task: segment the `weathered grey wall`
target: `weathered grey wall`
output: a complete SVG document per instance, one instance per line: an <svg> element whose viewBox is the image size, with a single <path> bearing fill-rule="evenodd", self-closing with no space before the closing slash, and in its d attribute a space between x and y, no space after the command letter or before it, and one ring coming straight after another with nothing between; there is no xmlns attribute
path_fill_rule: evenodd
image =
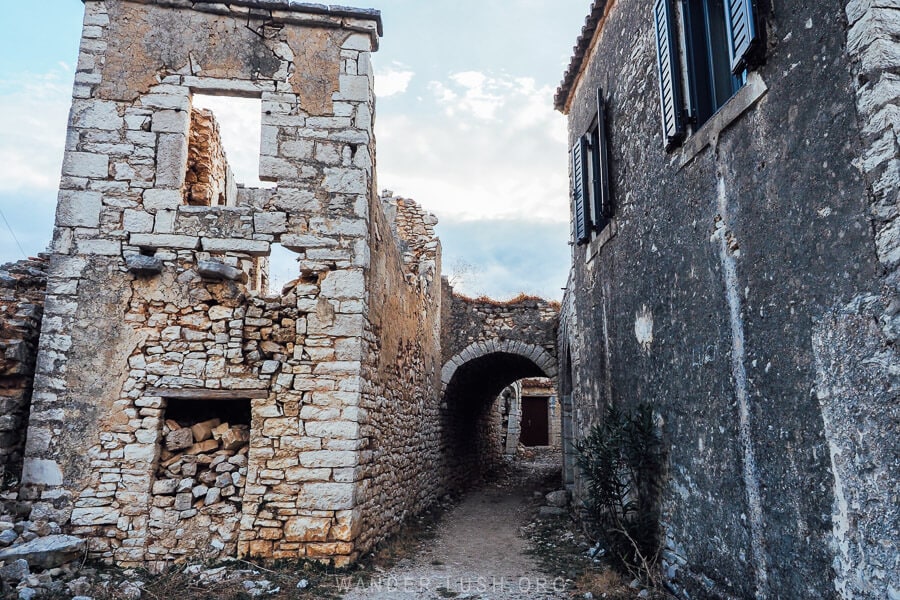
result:
<svg viewBox="0 0 900 600"><path fill-rule="evenodd" d="M584 435L609 401L628 406L650 401L657 411L668 457L668 481L663 504L668 565L675 585L698 597L829 598L850 587L863 597L885 597L890 584L897 590L897 546L876 556L881 570L857 560L868 536L896 545L896 527L890 531L890 497L897 498L897 386L885 373L898 365L886 337L856 309L860 298L892 294L872 236L872 190L859 169L869 152L856 96L858 81L846 51L848 24L843 1L779 2L765 16L768 34L766 59L751 83L763 96L692 158L685 149L664 153L660 130L658 79L649 2L617 0L608 15L569 114L570 142L585 132L596 112L596 88L601 86L606 94L617 233L591 260L582 245L573 248L573 271L564 310L560 357L570 351L576 434ZM849 467L853 499L836 497L836 485L844 485L832 465ZM876 134L889 164L896 151L896 128ZM874 465L877 481L866 481L847 453ZM865 585L846 584L851 565L862 567ZM844 567L835 561L837 545L849 546ZM822 389L833 387L846 392L835 399ZM862 451L854 448L853 436L866 437ZM855 386L874 377L879 385ZM887 101L896 111L896 93Z"/></svg>

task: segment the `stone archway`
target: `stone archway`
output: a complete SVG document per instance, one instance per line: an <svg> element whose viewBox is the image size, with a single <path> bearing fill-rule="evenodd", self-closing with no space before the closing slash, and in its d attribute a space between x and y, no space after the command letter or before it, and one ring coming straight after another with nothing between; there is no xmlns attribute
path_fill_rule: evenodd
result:
<svg viewBox="0 0 900 600"><path fill-rule="evenodd" d="M516 340L500 339L493 339L473 343L447 361L443 366L441 376L442 390L446 391L447 387L459 368L470 361L492 354L505 354L521 356L533 362L542 372L544 376L555 380L557 373L557 359L540 346Z"/></svg>
<svg viewBox="0 0 900 600"><path fill-rule="evenodd" d="M557 373L556 359L544 347L519 341L504 339L494 339L472 343L445 363L442 372L442 409L444 426L443 451L452 487L460 489L502 464L508 449L503 445L501 412L499 406L501 392L511 384L525 378L546 377L555 382Z"/></svg>

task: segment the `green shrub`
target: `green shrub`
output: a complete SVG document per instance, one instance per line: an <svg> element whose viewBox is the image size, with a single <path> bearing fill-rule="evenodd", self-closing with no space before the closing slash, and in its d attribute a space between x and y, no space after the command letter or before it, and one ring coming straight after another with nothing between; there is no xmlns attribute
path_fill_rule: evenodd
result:
<svg viewBox="0 0 900 600"><path fill-rule="evenodd" d="M630 414L613 407L608 408L601 423L593 427L589 435L576 443L579 467L586 483L586 498L584 503L589 521L613 562L632 571L636 570L651 578L659 549L659 499L662 476L662 458L661 441L654 427L651 406L642 403Z"/></svg>

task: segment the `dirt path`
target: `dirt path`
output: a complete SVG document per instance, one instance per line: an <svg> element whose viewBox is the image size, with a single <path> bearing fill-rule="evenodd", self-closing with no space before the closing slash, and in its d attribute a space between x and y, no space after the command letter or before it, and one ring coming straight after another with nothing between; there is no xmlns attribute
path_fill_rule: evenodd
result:
<svg viewBox="0 0 900 600"><path fill-rule="evenodd" d="M567 598L564 581L542 573L535 562L526 552L527 544L519 529L531 520L534 510L529 504L534 483L559 466L549 464L531 464L511 474L502 481L470 493L443 517L434 538L424 542L411 559L402 560L393 568L377 576L367 585L361 585L345 596L344 600L382 600L456 598L491 600L529 600Z"/></svg>

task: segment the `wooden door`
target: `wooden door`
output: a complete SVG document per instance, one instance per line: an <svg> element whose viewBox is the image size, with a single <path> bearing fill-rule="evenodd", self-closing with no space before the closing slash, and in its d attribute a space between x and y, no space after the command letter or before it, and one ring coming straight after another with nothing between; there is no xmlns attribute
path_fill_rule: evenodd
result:
<svg viewBox="0 0 900 600"><path fill-rule="evenodd" d="M549 420L548 415L549 397L533 397L527 396L522 398L521 433L520 440L524 446L545 446L549 444Z"/></svg>

